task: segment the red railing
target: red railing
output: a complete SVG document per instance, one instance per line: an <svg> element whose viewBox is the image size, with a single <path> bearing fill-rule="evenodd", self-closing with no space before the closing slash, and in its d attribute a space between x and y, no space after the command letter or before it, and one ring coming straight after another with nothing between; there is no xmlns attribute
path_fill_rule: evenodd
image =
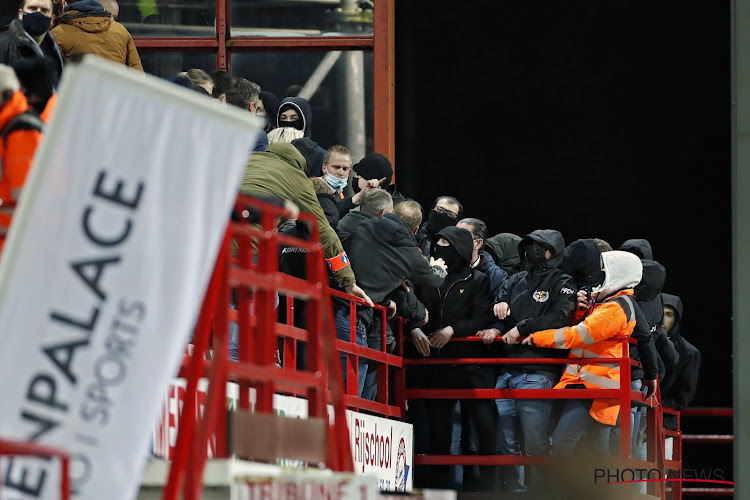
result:
<svg viewBox="0 0 750 500"><path fill-rule="evenodd" d="M734 444L734 435L725 435L683 434L680 432L667 431L667 435L674 437L674 453L678 453L681 461L682 457L682 444L689 443ZM727 408L699 407L697 408L687 408L679 412L665 408L665 411L676 415L678 423L678 429L680 429L680 418L703 417L722 417L733 418L733 408ZM734 497L734 487L712 488L682 488L680 484L673 486L672 491L680 490L681 495L694 497Z"/></svg>
<svg viewBox="0 0 750 500"><path fill-rule="evenodd" d="M668 470L681 470L681 456L668 461L664 457L664 442L665 432L658 388L655 398L646 400L641 392L631 390L631 366L641 366L628 356L628 344L637 344L636 340L630 337L618 336L611 339L622 342L623 357L618 359L620 370L620 387L616 389L567 389L563 391L552 389L461 389L423 388L403 389L406 399L609 399L619 400L621 416L634 404L647 407L648 451L646 462L631 457L631 423L629 418L620 418L620 461L630 467L637 468L658 469L665 478ZM557 457L545 456L493 455L414 455L414 465L539 465L553 463ZM404 359L405 366L430 365L521 365L536 364L560 365L571 363L569 358L493 358L415 359ZM666 493L665 483L651 481L648 485L649 492L665 499ZM613 358L585 358L587 364L613 363ZM463 338L453 338L450 342L481 342L477 336ZM680 499L679 487L672 489L676 494L672 499ZM402 335L401 344L406 340Z"/></svg>
<svg viewBox="0 0 750 500"><path fill-rule="evenodd" d="M69 472L70 454L66 451L51 447L43 446L33 442L24 442L0 439L0 456L32 456L50 458L56 457L60 459L61 463L61 469L60 500L68 500L70 497L70 476Z"/></svg>

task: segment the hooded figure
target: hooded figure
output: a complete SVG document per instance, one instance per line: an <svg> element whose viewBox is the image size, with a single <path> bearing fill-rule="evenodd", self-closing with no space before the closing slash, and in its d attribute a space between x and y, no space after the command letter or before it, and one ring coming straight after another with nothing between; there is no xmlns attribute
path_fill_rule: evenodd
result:
<svg viewBox="0 0 750 500"><path fill-rule="evenodd" d="M470 267L473 245L472 235L468 230L452 226L443 229L436 234L432 247L433 256L443 258L448 266L448 274L440 287L421 287L417 291L429 312L429 321L416 333L412 332L412 338L417 342L420 336L430 335L430 356L447 358L468 357L486 357L490 355L489 347L483 344L463 342L450 342L454 338L469 336L486 327L490 320L491 294L489 280L486 275ZM428 387L441 388L494 388L494 368L489 365L443 365L426 370L424 382ZM422 434L418 432L415 443L419 453L425 449L432 454L450 454L452 418L456 400L426 400L428 416L426 424L429 428L429 446L423 442ZM461 409L477 430L479 454L495 455L496 419L492 401L485 399L461 400ZM451 478L447 466L435 466L429 475L415 477L429 477L429 487L440 488L450 488ZM493 489L494 471L492 466L481 466L477 486L480 492ZM426 422L419 422L423 427Z"/></svg>
<svg viewBox="0 0 750 500"><path fill-rule="evenodd" d="M62 15L56 19L56 25L50 32L58 43L64 59L68 60L72 57L90 53L112 61L117 62L138 70L143 71L141 61L131 35L123 25L111 19L111 13L107 11L96 0L81 0L69 4Z"/></svg>
<svg viewBox="0 0 750 500"><path fill-rule="evenodd" d="M653 338L657 351L658 375L660 380L677 364L679 356L673 345L667 339L666 332L661 328L663 309L661 291L666 279L666 270L661 264L653 260L653 253L650 243L644 239L630 239L621 245L620 250L632 253L641 259L643 266L643 278L639 286L635 288L635 298L644 314L647 326ZM635 369L634 375L639 374L639 370ZM638 349L639 354L643 349ZM637 354L634 359L639 359Z"/></svg>
<svg viewBox="0 0 750 500"><path fill-rule="evenodd" d="M312 110L311 105L307 99L300 97L285 97L279 104L278 110L275 116L276 123L274 128L279 127L290 126L295 128L304 132L304 137L311 138ZM292 121L282 121L281 114L290 109L294 110L298 116L296 120Z"/></svg>
<svg viewBox="0 0 750 500"><path fill-rule="evenodd" d="M525 269L507 279L498 298L497 303L507 303L510 309L510 314L498 329L503 333L515 328L522 337L536 331L557 328L569 325L574 313L576 298L576 285L572 278L558 268L562 262L565 243L562 234L555 230L536 230L522 238L518 245L518 252ZM542 350L517 344L506 346L506 356L511 357L565 357L565 353L561 353L552 349ZM552 365L516 366L519 370L532 368L549 370ZM550 252L549 259L546 259L546 251Z"/></svg>
<svg viewBox="0 0 750 500"><path fill-rule="evenodd" d="M575 241L566 247L561 268L573 277L579 289L587 291L588 297L604 283L604 272L601 267L601 253L594 239L581 239ZM661 361L657 353L654 342L654 335L637 300L635 310L637 323L632 335L637 341L638 345L631 345L629 354L631 358L642 363L643 368L631 367L631 380L639 380L643 379L654 380L657 375ZM654 287L660 288L663 283L664 273L658 273L659 269L664 270L661 265L652 261L642 261L644 267L641 281L635 288L637 298L639 288L644 296L651 296ZM575 323L580 322L589 310L576 309Z"/></svg>
<svg viewBox="0 0 750 500"><path fill-rule="evenodd" d="M574 326L535 332L524 340L524 344L570 350L569 358L576 360L567 365L561 378L555 389L575 388L616 389L620 386L619 364L586 364L586 358L621 358L623 347L621 340L609 340L615 336L630 336L636 324L635 302L632 289L640 282L642 275L642 264L636 256L628 252L612 251L601 254L602 268L605 274L602 285L595 287L592 296L596 302L581 322ZM586 434L590 426L598 427L597 431L609 435L609 429L589 421L586 425L579 417L582 409L588 408L589 415L598 423L613 427L617 422L620 407L616 400L595 399L592 404L585 400L566 400L560 420L552 438L552 453L556 455L572 454L578 441ZM600 442L600 452L608 453L608 442Z"/></svg>
<svg viewBox="0 0 750 500"><path fill-rule="evenodd" d="M664 326L670 340L674 345L679 355L679 364L672 370L668 371L661 386L662 405L677 410L682 410L689 406L696 393L701 361L701 355L698 349L685 339L681 333L681 320L683 316L683 306L680 298L675 295L664 293L662 295L665 311ZM676 416L664 413L664 424L667 429L677 430L677 423ZM673 324L669 325L668 318L671 314L673 318Z"/></svg>
<svg viewBox="0 0 750 500"><path fill-rule="evenodd" d="M496 263L511 276L521 270L521 259L518 253L518 245L522 239L520 236L510 233L500 233L487 239L485 243L487 252L491 255Z"/></svg>

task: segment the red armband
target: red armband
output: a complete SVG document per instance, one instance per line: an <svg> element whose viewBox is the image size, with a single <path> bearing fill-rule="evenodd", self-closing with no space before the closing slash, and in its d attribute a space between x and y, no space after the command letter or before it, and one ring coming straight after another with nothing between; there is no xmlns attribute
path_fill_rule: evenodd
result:
<svg viewBox="0 0 750 500"><path fill-rule="evenodd" d="M326 259L327 264L330 270L336 272L349 265L349 260L347 255L344 251L338 255L328 259Z"/></svg>

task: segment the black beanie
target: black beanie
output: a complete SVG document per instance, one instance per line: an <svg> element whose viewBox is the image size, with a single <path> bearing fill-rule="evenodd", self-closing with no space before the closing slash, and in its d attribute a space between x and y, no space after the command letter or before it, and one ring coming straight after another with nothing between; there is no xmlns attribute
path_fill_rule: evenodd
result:
<svg viewBox="0 0 750 500"><path fill-rule="evenodd" d="M261 91L259 95L260 99L263 103L264 108L266 111L269 122L275 120L278 112L279 104L279 99L275 95L270 92L266 91ZM275 123L273 126L275 127Z"/></svg>
<svg viewBox="0 0 750 500"><path fill-rule="evenodd" d="M56 63L50 56L21 59L12 66L21 84L26 90L27 93L33 93L45 99L49 98L53 92L56 75Z"/></svg>
<svg viewBox="0 0 750 500"><path fill-rule="evenodd" d="M299 138L291 141L291 143L302 155L306 161L306 173L310 178L311 174L311 170L315 164L318 146L314 141L308 138Z"/></svg>
<svg viewBox="0 0 750 500"><path fill-rule="evenodd" d="M353 171L366 180L385 178L385 182L380 186L387 187L391 182L393 171L391 163L386 157L378 153L369 153L362 160L353 166Z"/></svg>

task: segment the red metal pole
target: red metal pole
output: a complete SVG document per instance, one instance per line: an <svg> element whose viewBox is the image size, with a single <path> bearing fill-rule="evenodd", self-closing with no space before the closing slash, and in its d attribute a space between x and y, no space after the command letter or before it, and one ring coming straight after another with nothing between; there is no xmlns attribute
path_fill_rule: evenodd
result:
<svg viewBox="0 0 750 500"><path fill-rule="evenodd" d="M373 42L374 82L373 90L374 104L374 146L376 151L389 158L393 166L394 174L394 183L397 172L397 165L395 155L395 35L395 0L375 0L373 12L374 16L374 38Z"/></svg>
<svg viewBox="0 0 750 500"><path fill-rule="evenodd" d="M196 420L197 400L196 396L198 383L203 367L203 357L209 344L211 317L216 308L221 280L222 260L228 258L230 239L230 233L228 227L224 239L220 248L219 255L206 295L194 336L194 349L187 366L186 373L187 386L183 411L179 419L179 432L175 449L175 455L171 464L168 481L165 487L163 500L177 500L179 492L183 486Z"/></svg>
<svg viewBox="0 0 750 500"><path fill-rule="evenodd" d="M230 0L216 0L216 28L218 45L217 54L217 69L228 71L230 70L230 62L227 56L227 41L230 29L229 24Z"/></svg>
<svg viewBox="0 0 750 500"><path fill-rule="evenodd" d="M69 459L67 456L61 457L61 500L69 500L70 496L71 489L70 482L69 463Z"/></svg>

